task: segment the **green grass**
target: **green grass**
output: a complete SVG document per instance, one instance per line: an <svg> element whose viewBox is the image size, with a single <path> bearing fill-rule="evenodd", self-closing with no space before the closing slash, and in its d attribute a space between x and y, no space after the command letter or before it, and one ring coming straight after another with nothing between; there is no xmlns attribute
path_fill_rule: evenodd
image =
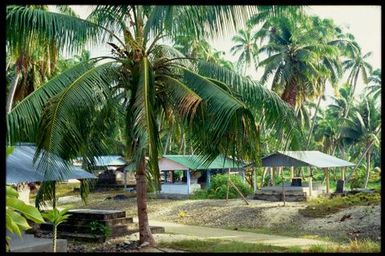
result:
<svg viewBox="0 0 385 256"><path fill-rule="evenodd" d="M338 196L331 198L319 198L309 201L308 206L304 209L300 209L299 211L303 216L316 218L319 217L324 217L330 214L335 213L345 208L358 205L374 205L380 203L381 199L381 196L379 192L376 192L371 194L367 193L358 193L353 195L343 196Z"/></svg>
<svg viewBox="0 0 385 256"><path fill-rule="evenodd" d="M214 239L202 240L183 240L171 242L160 242L158 246L163 247L192 252L287 252L288 248L276 246L262 244L246 243L234 241ZM298 248L294 248L294 250L298 250Z"/></svg>
<svg viewBox="0 0 385 256"><path fill-rule="evenodd" d="M317 253L320 252L335 252L340 253L338 252L346 253L350 252L359 253L373 253L380 252L381 250L381 246L379 242L375 242L370 240L353 240L349 242L351 243L340 245L334 246L330 246L316 245L309 247L310 248L304 251L305 252Z"/></svg>
<svg viewBox="0 0 385 256"><path fill-rule="evenodd" d="M299 246L285 247L275 246L263 244L248 243L226 240L215 239L199 240L182 240L170 242L160 242L159 247L169 248L191 252L237 252L242 253L249 252L262 253L260 252L269 253L299 253L308 252L312 253L323 252L362 252L372 253L381 251L380 243L369 240L359 241L355 240L348 243L335 246L315 245L311 246L307 249L303 249Z"/></svg>

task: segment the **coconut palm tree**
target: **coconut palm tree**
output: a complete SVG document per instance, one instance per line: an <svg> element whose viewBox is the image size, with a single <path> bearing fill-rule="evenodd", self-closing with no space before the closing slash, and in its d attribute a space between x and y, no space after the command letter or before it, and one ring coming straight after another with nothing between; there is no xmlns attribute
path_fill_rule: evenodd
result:
<svg viewBox="0 0 385 256"><path fill-rule="evenodd" d="M268 55L265 59L259 62L259 66L264 68L264 72L261 78L261 82L266 82L272 75L272 90L280 94L282 99L294 107L299 108L304 100L303 96L307 97L311 97L317 94L320 90L320 84L316 82L321 71L319 65L320 60L319 56L325 52L328 46L319 42L320 38L316 36L311 19L305 16L288 15L280 17L272 17L266 22L260 31L258 31L256 37L261 39L261 41L267 40L267 44L260 47L259 54Z"/></svg>
<svg viewBox="0 0 385 256"><path fill-rule="evenodd" d="M230 50L233 55L239 54L239 59L238 57L237 65L241 73L244 74L247 68L251 65L257 66L258 60L258 48L253 35L249 26L246 30L242 29L238 31L238 34L233 37L232 40L235 44Z"/></svg>
<svg viewBox="0 0 385 256"><path fill-rule="evenodd" d="M371 162L371 155L374 147L380 147L379 131L381 128L381 114L379 110L376 106L374 99L366 96L358 106L352 109L353 111L349 117L346 121L346 125L342 128L341 137L347 144L355 144L361 148L365 148L364 152L365 152L367 163L366 180L365 178L364 188L367 188L368 183L369 179Z"/></svg>
<svg viewBox="0 0 385 256"><path fill-rule="evenodd" d="M23 99L40 85L54 76L57 71L57 65L59 57L59 49L53 37L50 39L44 38L37 39L37 34L34 32L27 35L23 38L19 38L20 40L17 44L13 41L8 40L6 45L7 49L7 66L13 70L9 92L7 95L6 111L9 112L15 103ZM58 12L76 17L78 17L69 6L58 6ZM46 11L49 9L49 5L33 5L28 7L37 11L41 10ZM8 29L8 35L12 30L13 29ZM14 29L12 33L18 33Z"/></svg>
<svg viewBox="0 0 385 256"><path fill-rule="evenodd" d="M102 109L112 99L124 109L127 153L136 163L137 197L140 243L155 244L148 224L146 196L146 174L159 181L158 153L160 146L159 134L160 116L167 118L172 117L183 126L195 153L204 156L202 160L210 161L220 153L257 160L259 156L258 131L255 126L255 117L264 113L266 122L276 127L283 126L292 128L294 124L292 109L281 101L278 96L256 83L242 77L231 71L203 61L191 61L172 47L160 43L159 39L167 34L172 41L173 36L192 33L199 38L210 35L217 35L246 19L254 7L240 6L149 6L122 5L118 6L98 6L86 20L71 16L19 6L7 6L7 39L17 46L20 39L34 31L38 31L39 39L55 38L58 47L76 50L77 43L89 39L99 42L107 39L113 51L111 56L101 56L77 65L53 78L17 105L7 116L7 138L10 143L17 141L23 136L37 134L38 155L43 149L61 156L76 155L79 149L76 144L81 134L79 123L85 117L77 114L79 107L86 110L83 115L92 115L94 109ZM41 153L42 167L47 169L46 176L52 169L51 154ZM37 123L39 128L31 130Z"/></svg>
<svg viewBox="0 0 385 256"><path fill-rule="evenodd" d="M370 75L368 79L369 85L366 87L368 95L372 95L375 100L378 99L379 96L381 96L381 70L379 69L375 69Z"/></svg>
<svg viewBox="0 0 385 256"><path fill-rule="evenodd" d="M345 72L349 71L349 76L348 74L347 83L352 87L350 96L348 97L351 99L353 98L357 84L359 76L361 75L362 76L362 80L364 84L368 84L368 76L372 71L372 66L368 63L367 59L371 56L372 52L369 52L363 55L360 48L358 48L358 50L351 52L351 57L350 55L348 60L343 61L342 65ZM349 106L348 108L345 117L345 119L348 115L349 111Z"/></svg>

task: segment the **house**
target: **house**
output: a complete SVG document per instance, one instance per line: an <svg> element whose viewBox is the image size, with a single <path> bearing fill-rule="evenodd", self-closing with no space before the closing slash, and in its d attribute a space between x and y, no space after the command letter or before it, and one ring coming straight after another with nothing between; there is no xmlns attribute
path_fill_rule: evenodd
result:
<svg viewBox="0 0 385 256"><path fill-rule="evenodd" d="M211 163L202 157L194 155L164 155L159 161L159 170L160 170L163 182L162 181L160 194L177 194L188 195L199 189L207 187L210 185L211 176L220 173L239 173L245 181L245 172L243 168L245 164L242 162L233 160L230 158L222 156L221 155L214 159Z"/></svg>

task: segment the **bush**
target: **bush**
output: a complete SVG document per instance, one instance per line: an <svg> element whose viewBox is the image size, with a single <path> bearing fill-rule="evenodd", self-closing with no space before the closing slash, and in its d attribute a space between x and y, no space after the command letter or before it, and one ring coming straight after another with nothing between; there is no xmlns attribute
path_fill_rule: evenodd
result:
<svg viewBox="0 0 385 256"><path fill-rule="evenodd" d="M210 187L208 190L208 198L217 199L224 199L226 198L227 188L228 178L228 174L220 174L213 176L213 177L211 181ZM242 178L238 175L230 175L230 178L233 183L241 192L244 196L246 196L252 192L252 191L251 187L247 184L243 182ZM240 196L233 186L229 185L229 199L241 197Z"/></svg>
<svg viewBox="0 0 385 256"><path fill-rule="evenodd" d="M201 189L203 190L195 190L193 194L190 197L190 199L207 199L208 197L208 191L205 189Z"/></svg>

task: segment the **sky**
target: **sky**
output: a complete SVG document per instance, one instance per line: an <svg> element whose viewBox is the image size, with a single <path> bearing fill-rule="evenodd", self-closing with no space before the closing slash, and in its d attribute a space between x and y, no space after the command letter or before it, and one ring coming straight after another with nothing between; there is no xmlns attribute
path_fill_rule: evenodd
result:
<svg viewBox="0 0 385 256"><path fill-rule="evenodd" d="M310 5L306 7L306 12L312 15L316 15L322 18L328 18L333 19L335 24L343 27L345 31L353 34L356 40L361 47L364 54L370 51L372 54L368 61L372 65L374 69L381 68L381 6L367 5L343 5L345 6L337 5L323 5L319 6L315 5ZM225 51L225 58L234 62L238 59L238 56L231 55L230 50L233 45L231 39L233 34L220 38L209 41L216 50ZM83 19L87 16L91 10L90 6L80 5L73 5L72 7ZM94 57L102 55L109 54L111 49L102 45L103 46L94 47L91 51L91 56ZM249 75L256 80L261 75L254 72L251 67L247 73ZM364 87L363 83L358 83L355 95L358 96L362 91ZM325 94L329 96L333 94L333 89L327 85ZM326 101L321 103L321 107L330 103L330 98Z"/></svg>

